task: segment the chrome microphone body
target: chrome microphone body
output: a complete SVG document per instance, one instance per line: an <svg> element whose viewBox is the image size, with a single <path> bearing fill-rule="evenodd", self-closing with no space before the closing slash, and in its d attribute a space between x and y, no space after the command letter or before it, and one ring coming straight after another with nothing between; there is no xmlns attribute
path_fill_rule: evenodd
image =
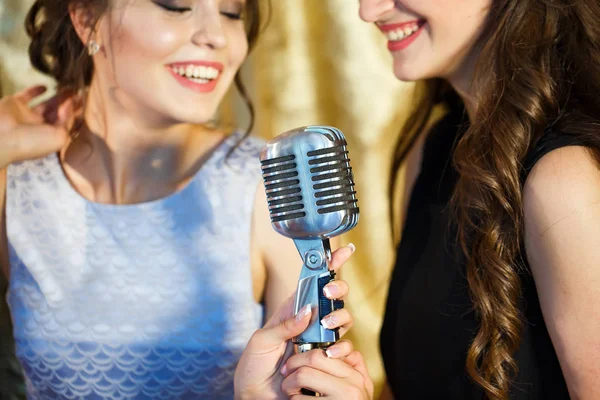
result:
<svg viewBox="0 0 600 400"><path fill-rule="evenodd" d="M307 304L312 307L311 321L307 329L293 340L298 352L302 352L317 348L326 348L339 339L338 329L326 329L319 321L334 310L344 307L342 300L330 300L325 297L322 288L334 279L335 273L330 268L331 253L329 239L353 228L358 222L359 212L352 170L349 163L347 144L343 133L336 128L327 126L308 126L289 131L272 139L261 152L261 165L272 225L277 232L294 240L303 262L295 302L295 314Z"/></svg>

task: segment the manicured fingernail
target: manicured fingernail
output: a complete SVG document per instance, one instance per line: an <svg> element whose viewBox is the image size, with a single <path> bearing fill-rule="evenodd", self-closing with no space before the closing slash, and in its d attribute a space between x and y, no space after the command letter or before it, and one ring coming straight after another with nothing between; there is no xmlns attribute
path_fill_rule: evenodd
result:
<svg viewBox="0 0 600 400"><path fill-rule="evenodd" d="M326 355L330 358L334 357L340 354L340 352L338 348L334 347L330 347L325 351Z"/></svg>
<svg viewBox="0 0 600 400"><path fill-rule="evenodd" d="M327 329L331 329L335 328L337 323L337 319L335 316L335 315L330 314L321 320L321 322Z"/></svg>
<svg viewBox="0 0 600 400"><path fill-rule="evenodd" d="M331 299L336 299L340 292L338 287L334 284L329 284L323 288L325 296Z"/></svg>
<svg viewBox="0 0 600 400"><path fill-rule="evenodd" d="M353 254L355 252L356 248L354 244L352 243L350 243L346 246L349 247L351 250L351 254Z"/></svg>
<svg viewBox="0 0 600 400"><path fill-rule="evenodd" d="M282 375L286 375L287 371L287 366L285 363L280 370L280 372Z"/></svg>
<svg viewBox="0 0 600 400"><path fill-rule="evenodd" d="M308 305L306 305L297 313L296 318L295 316L297 322L302 321L305 316L310 314L311 312L311 308L310 304Z"/></svg>

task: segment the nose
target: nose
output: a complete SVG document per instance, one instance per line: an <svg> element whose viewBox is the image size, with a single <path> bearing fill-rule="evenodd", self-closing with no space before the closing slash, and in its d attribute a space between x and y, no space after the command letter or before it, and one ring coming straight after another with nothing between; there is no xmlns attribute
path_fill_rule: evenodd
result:
<svg viewBox="0 0 600 400"><path fill-rule="evenodd" d="M210 48L217 49L225 47L227 44L227 39L219 11L214 9L204 9L203 12L199 12L198 15L195 29L192 37L192 41L195 45L203 47L205 46Z"/></svg>
<svg viewBox="0 0 600 400"><path fill-rule="evenodd" d="M381 20L385 14L391 10L395 7L395 0L360 0L359 5L359 16L363 21L372 23Z"/></svg>

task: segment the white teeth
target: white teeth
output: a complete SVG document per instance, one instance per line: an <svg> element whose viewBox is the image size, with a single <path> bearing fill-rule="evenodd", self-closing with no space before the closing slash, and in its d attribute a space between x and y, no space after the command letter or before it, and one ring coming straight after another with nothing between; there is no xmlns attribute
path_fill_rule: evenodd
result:
<svg viewBox="0 0 600 400"><path fill-rule="evenodd" d="M172 67L172 70L179 75L187 78L193 80L198 80L206 82L214 79L220 74L219 70L209 66L204 66L188 65L185 67L180 66L178 67Z"/></svg>
<svg viewBox="0 0 600 400"><path fill-rule="evenodd" d="M405 27L389 31L386 34L388 40L393 41L397 41L402 40L410 36L416 32L419 28L419 24L414 24Z"/></svg>

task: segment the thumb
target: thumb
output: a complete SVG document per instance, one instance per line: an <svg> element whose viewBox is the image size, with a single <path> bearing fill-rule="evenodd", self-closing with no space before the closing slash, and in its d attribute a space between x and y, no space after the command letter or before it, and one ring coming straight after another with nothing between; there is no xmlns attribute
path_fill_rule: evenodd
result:
<svg viewBox="0 0 600 400"><path fill-rule="evenodd" d="M46 124L42 125L30 125L20 126L14 130L15 147L16 153L15 155L16 161L39 158L60 150L66 143L68 139L68 132L63 128Z"/></svg>
<svg viewBox="0 0 600 400"><path fill-rule="evenodd" d="M66 128L74 118L75 110L75 100L71 97L65 99L63 98L61 103L57 107L53 116L48 116L46 120L53 125L62 127Z"/></svg>
<svg viewBox="0 0 600 400"><path fill-rule="evenodd" d="M256 332L256 341L261 351L269 351L271 348L279 346L287 341L300 334L308 327L311 319L311 305L305 305L298 313L295 317L289 318L271 327L266 327Z"/></svg>

